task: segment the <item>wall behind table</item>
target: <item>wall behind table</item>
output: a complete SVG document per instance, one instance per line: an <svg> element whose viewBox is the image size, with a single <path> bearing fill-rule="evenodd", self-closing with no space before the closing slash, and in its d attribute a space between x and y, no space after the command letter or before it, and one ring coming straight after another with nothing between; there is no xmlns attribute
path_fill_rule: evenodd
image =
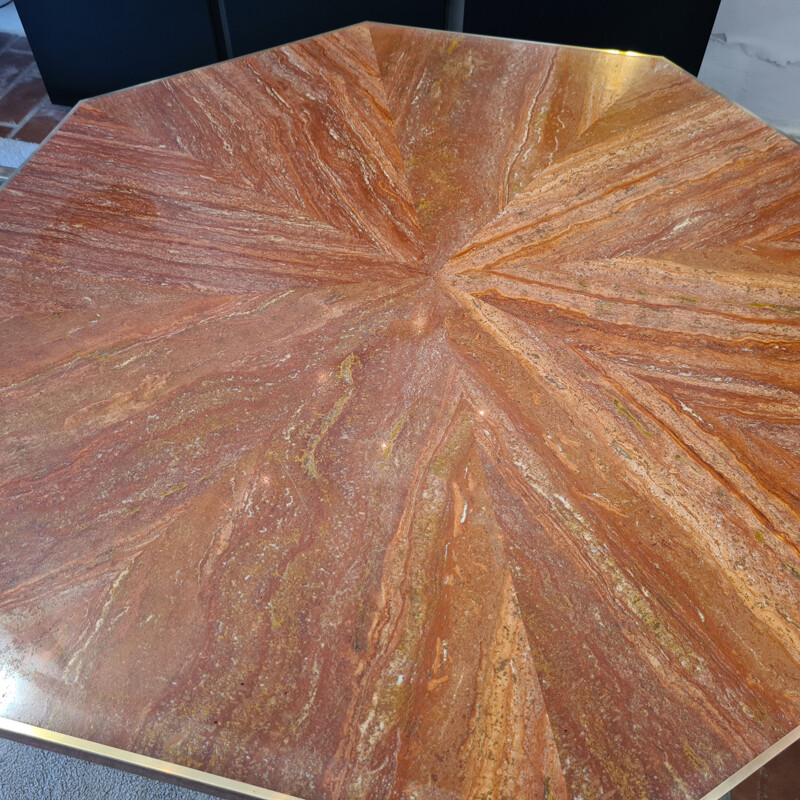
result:
<svg viewBox="0 0 800 800"><path fill-rule="evenodd" d="M796 140L800 141L800 0L722 0L699 76L701 80Z"/></svg>

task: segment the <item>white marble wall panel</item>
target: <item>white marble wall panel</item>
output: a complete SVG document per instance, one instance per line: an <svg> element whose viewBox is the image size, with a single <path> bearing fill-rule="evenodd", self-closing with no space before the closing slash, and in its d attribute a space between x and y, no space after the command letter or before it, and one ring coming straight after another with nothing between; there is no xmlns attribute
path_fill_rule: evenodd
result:
<svg viewBox="0 0 800 800"><path fill-rule="evenodd" d="M800 0L722 0L720 8L699 75L700 79L730 99L750 110L770 124L800 141Z"/></svg>

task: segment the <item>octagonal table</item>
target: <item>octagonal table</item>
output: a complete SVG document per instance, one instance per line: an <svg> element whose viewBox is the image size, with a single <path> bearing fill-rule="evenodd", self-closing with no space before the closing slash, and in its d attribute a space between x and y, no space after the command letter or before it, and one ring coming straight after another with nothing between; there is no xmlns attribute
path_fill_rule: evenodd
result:
<svg viewBox="0 0 800 800"><path fill-rule="evenodd" d="M663 59L365 24L82 103L0 196L0 709L3 733L229 792L313 800L495 798L614 800L716 798L796 737L800 716L800 148Z"/></svg>

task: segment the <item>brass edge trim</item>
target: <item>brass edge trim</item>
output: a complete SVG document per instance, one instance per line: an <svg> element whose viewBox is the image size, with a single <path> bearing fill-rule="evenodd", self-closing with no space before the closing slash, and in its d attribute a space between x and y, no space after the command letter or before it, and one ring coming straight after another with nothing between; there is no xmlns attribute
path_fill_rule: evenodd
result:
<svg viewBox="0 0 800 800"><path fill-rule="evenodd" d="M260 800L302 800L300 798L187 767L72 736L55 732L0 716L0 736L36 746L79 757L83 754L89 757L145 775L194 786L201 790L205 788L215 792Z"/></svg>
<svg viewBox="0 0 800 800"><path fill-rule="evenodd" d="M703 796L700 800L724 800L726 794L790 746L800 739L800 726L798 726L727 779L710 792Z"/></svg>
<svg viewBox="0 0 800 800"><path fill-rule="evenodd" d="M392 28L446 35L453 37L489 40L515 44L531 44L554 48L637 57L652 58L658 59L664 57L658 54L635 51L627 51L610 48L602 48L543 41L531 39L524 39L513 37L478 33L466 31L455 31L444 29L388 23L368 19L347 27L357 27L361 25L370 25L378 27ZM345 30L345 27L338 30Z"/></svg>
<svg viewBox="0 0 800 800"><path fill-rule="evenodd" d="M263 800L303 800L297 797L187 767L65 734L55 732L0 716L0 736L21 742L53 749L66 754L78 757L82 754L143 774L179 782L183 781L200 789L204 787L213 791ZM800 726L798 726L705 795L699 800L723 800L728 793L739 784L800 739Z"/></svg>

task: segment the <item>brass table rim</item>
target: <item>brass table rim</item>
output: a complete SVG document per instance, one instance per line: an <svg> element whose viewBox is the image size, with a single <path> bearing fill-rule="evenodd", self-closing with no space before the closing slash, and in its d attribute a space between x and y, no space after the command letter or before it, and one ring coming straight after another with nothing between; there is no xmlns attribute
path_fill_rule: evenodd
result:
<svg viewBox="0 0 800 800"><path fill-rule="evenodd" d="M134 772L145 776L213 792L222 796L256 798L260 800L303 800L297 797L177 764L69 735L56 732L0 716L0 737L79 758L83 757L113 767ZM699 800L722 800L729 792L743 781L800 739L800 726L798 726L753 759Z"/></svg>
<svg viewBox="0 0 800 800"><path fill-rule="evenodd" d="M202 791L210 791L222 797L253 798L260 800L302 800L288 794L259 787L243 782L99 743L46 729L0 716L0 737L98 763L153 778L162 780Z"/></svg>

